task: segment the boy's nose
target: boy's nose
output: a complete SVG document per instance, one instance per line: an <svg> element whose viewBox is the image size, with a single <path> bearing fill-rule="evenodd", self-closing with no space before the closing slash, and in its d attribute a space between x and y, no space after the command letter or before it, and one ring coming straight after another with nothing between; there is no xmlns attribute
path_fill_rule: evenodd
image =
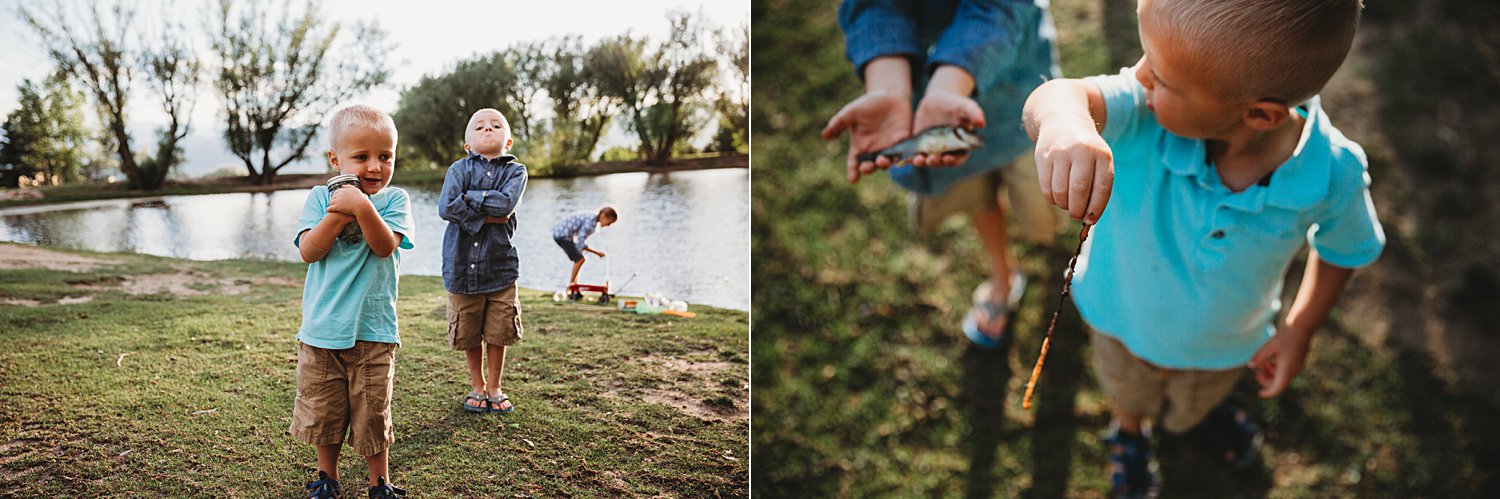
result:
<svg viewBox="0 0 1500 499"><path fill-rule="evenodd" d="M1150 75L1150 70L1144 58L1138 61L1134 68L1134 75L1138 81L1147 89L1152 89L1154 83Z"/></svg>

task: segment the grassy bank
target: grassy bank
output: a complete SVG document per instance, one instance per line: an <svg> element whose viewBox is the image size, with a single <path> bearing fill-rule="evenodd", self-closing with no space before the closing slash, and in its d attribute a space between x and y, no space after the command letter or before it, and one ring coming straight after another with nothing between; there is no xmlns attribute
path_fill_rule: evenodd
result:
<svg viewBox="0 0 1500 499"><path fill-rule="evenodd" d="M269 191L288 189L303 189L324 183L330 174L279 174L273 185L250 185L244 177L200 178L168 182L161 190L148 192L128 189L125 184L81 183L38 188L44 197L39 199L0 199L0 208L106 199ZM550 173L533 170L530 178L561 178L635 172L664 172L724 168L748 168L748 156L741 154L721 156L699 156L674 160L668 166L652 166L634 161L614 161L594 163L563 172ZM394 178L397 183L408 186L442 186L447 167L432 169L397 169Z"/></svg>
<svg viewBox="0 0 1500 499"><path fill-rule="evenodd" d="M286 432L294 394L295 340L305 264L251 261L197 262L136 255L69 252L49 256L31 248L5 244L8 254L0 268L0 476L0 495L293 497L309 478L315 461L312 448L292 440ZM698 307L696 319L628 314L603 306L553 303L548 292L522 290L526 339L509 353L504 387L519 408L507 416L468 414L457 403L468 389L462 354L446 349L445 297L440 277L403 276L399 309L403 347L398 351L394 407L397 440L391 452L391 469L397 483L420 497L581 496L743 496L747 494L747 313ZM362 460L346 448L340 474L361 484L366 473Z"/></svg>
<svg viewBox="0 0 1500 499"><path fill-rule="evenodd" d="M958 327L972 288L985 275L980 246L960 216L932 238L918 239L906 225L905 194L881 175L852 186L843 180L844 142L823 143L816 137L826 120L861 89L844 57L832 5L806 1L758 0L752 2L756 53L797 56L754 58L753 267L754 490L770 496L842 496L1101 497L1108 493L1104 439L1109 415L1092 372L1087 341L1071 304L1064 309L1031 412L1020 409L1020 399L1060 286L1060 275L1077 240L1075 225L1051 246L1019 246L1022 268L1033 278L1018 318L1016 344L1002 351L972 349ZM1432 346L1471 345L1452 349L1454 359L1487 351L1452 336L1473 324L1493 324L1477 311L1494 302L1493 258L1485 259L1495 245L1450 220L1457 215L1415 211L1386 189L1398 182L1381 176L1430 168L1396 146L1370 154L1377 198L1392 241L1385 261L1356 277L1341 306L1316 339L1306 368L1284 395L1254 402L1250 411L1268 432L1264 458L1243 471L1215 465L1184 439L1159 439L1164 497L1473 497L1499 486L1500 405L1484 398L1484 385L1457 375ZM1120 2L1053 1L1065 75L1109 73L1113 61L1131 62L1135 29L1109 29L1104 10ZM1338 123L1363 132L1380 123L1374 115L1347 112L1358 100L1378 110L1381 86L1344 84L1342 94L1324 96ZM1455 176L1441 184L1477 200L1493 186ZM1422 277L1423 271L1471 268L1464 279ZM1462 247L1422 243L1421 235L1450 234ZM1449 129L1431 115L1448 106L1420 115L1433 134ZM1474 305L1467 309L1440 305L1451 295ZM1493 379L1494 363L1469 365ZM1443 37L1453 45L1467 44L1471 37ZM1410 184L1426 201L1437 193ZM1428 82L1427 74L1409 72L1408 78ZM1422 12L1442 9L1423 1ZM1384 22L1399 22L1386 8ZM1400 341L1415 335L1426 343ZM1350 135L1364 142L1373 134Z"/></svg>

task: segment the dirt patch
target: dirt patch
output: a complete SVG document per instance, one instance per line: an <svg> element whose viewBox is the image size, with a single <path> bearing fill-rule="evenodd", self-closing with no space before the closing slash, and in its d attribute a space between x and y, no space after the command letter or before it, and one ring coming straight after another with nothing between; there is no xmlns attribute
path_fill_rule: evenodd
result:
<svg viewBox="0 0 1500 499"><path fill-rule="evenodd" d="M6 298L4 299L0 299L0 303L12 305L17 305L25 307L32 308L40 306L41 302L35 300L14 298Z"/></svg>
<svg viewBox="0 0 1500 499"><path fill-rule="evenodd" d="M76 272L87 272L99 267L119 265L121 262L117 260L76 255L53 251L32 246L13 244L0 244L0 269L43 268Z"/></svg>
<svg viewBox="0 0 1500 499"><path fill-rule="evenodd" d="M0 299L0 303L12 305L16 305L30 308L34 308L43 305L42 301L28 299L14 298L7 298L5 299ZM86 303L90 302L94 300L93 296L84 295L77 297L64 297L58 300L56 304L64 305Z"/></svg>
<svg viewBox="0 0 1500 499"><path fill-rule="evenodd" d="M666 405L698 418L709 420L744 419L748 417L748 391L743 381L738 381L732 386L726 386L724 374L747 370L746 365L729 362L701 362L677 358L646 357L635 362L641 370L670 381L667 386L626 390L618 387L605 392L604 396L617 399L634 398L647 402ZM738 375L730 378L739 380Z"/></svg>
<svg viewBox="0 0 1500 499"><path fill-rule="evenodd" d="M174 296L198 296L211 294L226 295L237 295L245 293L254 287L267 285L300 286L298 282L291 278L279 277L217 278L203 272L191 271L181 271L176 273L166 274L148 274L123 276L119 282L106 284L94 283L84 283L74 284L75 288L87 290L121 290L132 295L168 294Z"/></svg>

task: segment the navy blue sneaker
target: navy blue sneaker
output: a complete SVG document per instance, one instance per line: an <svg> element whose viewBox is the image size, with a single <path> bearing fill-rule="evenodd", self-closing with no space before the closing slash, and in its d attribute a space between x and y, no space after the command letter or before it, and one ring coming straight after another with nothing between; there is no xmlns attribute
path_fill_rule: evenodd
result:
<svg viewBox="0 0 1500 499"><path fill-rule="evenodd" d="M1157 484L1157 469L1150 456L1150 441L1148 437L1141 434L1115 429L1105 441L1111 445L1110 457L1111 461L1111 498L1135 499L1156 497L1158 491Z"/></svg>
<svg viewBox="0 0 1500 499"><path fill-rule="evenodd" d="M386 482L385 477L381 476L378 480L377 486L373 486L368 489L368 497L372 499L402 499L408 492Z"/></svg>
<svg viewBox="0 0 1500 499"><path fill-rule="evenodd" d="M319 470L318 475L318 479L306 485L304 488L309 490L309 499L330 499L337 498L340 493L340 485L338 480L329 478L325 472Z"/></svg>

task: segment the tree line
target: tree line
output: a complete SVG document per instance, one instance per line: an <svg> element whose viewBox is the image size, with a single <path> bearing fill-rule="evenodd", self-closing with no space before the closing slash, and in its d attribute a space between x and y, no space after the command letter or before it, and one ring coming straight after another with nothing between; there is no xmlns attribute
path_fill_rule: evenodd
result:
<svg viewBox="0 0 1500 499"><path fill-rule="evenodd" d="M46 179L52 183L87 179L105 169L119 169L132 189L157 190L184 157L179 142L188 135L200 85L211 85L219 102L224 144L240 161L251 183L271 184L281 169L308 156L324 116L339 104L388 82L386 59L392 48L388 34L373 22L341 22L323 16L318 0L269 8L269 1L219 0L201 13L209 21L193 32L168 5L144 20L137 4L122 0L111 3L56 1L22 6L19 12L58 70L41 85L23 81L19 106L4 122L5 141L0 144L0 186L16 186L21 178ZM713 29L701 16L681 12L668 15L672 30L661 44L625 33L585 47L577 35L519 43L504 50L459 62L445 74L429 75L403 91L394 117L401 131L402 165L443 166L462 154L462 124L475 108L497 107L511 119L519 153L531 165L563 171L591 158L612 117L619 116L638 140L635 157L650 164L664 164L686 148L687 140L716 118L718 129L712 148L719 151L744 151L748 135L748 24L738 31ZM134 143L127 123L138 111L129 98L142 87L167 120L156 132L156 143L145 147ZM731 75L741 82L737 93L721 88L718 54L724 54ZM207 37L207 54L199 54L190 38L195 32ZM103 130L87 130L83 117L91 107Z"/></svg>

